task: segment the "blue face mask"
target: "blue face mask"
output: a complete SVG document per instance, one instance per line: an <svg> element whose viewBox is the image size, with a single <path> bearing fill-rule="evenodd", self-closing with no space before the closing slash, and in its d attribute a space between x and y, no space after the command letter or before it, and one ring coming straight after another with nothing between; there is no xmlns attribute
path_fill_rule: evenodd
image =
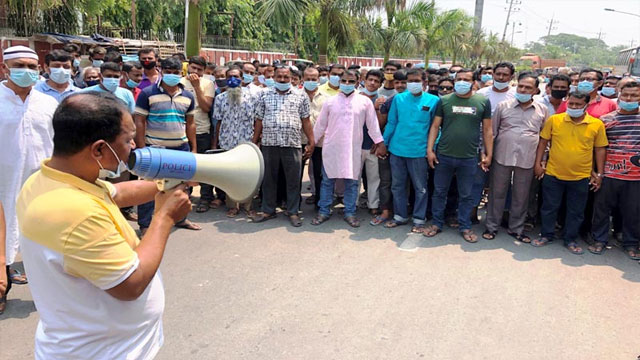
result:
<svg viewBox="0 0 640 360"><path fill-rule="evenodd" d="M344 84L340 83L339 86L340 91L346 95L348 95L352 93L355 89L355 84Z"/></svg>
<svg viewBox="0 0 640 360"><path fill-rule="evenodd" d="M319 84L318 82L314 81L305 81L303 87L308 91L314 91L318 88Z"/></svg>
<svg viewBox="0 0 640 360"><path fill-rule="evenodd" d="M594 86L592 82L588 81L581 81L580 83L579 81L577 88L578 92L587 94L592 92L594 88Z"/></svg>
<svg viewBox="0 0 640 360"><path fill-rule="evenodd" d="M134 88L138 86L139 84L139 82L136 82L130 79L128 79L126 83L129 88Z"/></svg>
<svg viewBox="0 0 640 360"><path fill-rule="evenodd" d="M258 81L259 83L264 85L266 81L264 75L259 75L258 77Z"/></svg>
<svg viewBox="0 0 640 360"><path fill-rule="evenodd" d="M372 96L377 94L378 92L378 90L374 91L370 91L365 87L363 85L361 92L369 96Z"/></svg>
<svg viewBox="0 0 640 360"><path fill-rule="evenodd" d="M227 79L226 83L229 88L235 88L241 85L241 81L239 78L233 77L229 77L231 78Z"/></svg>
<svg viewBox="0 0 640 360"><path fill-rule="evenodd" d="M252 83L254 79L254 76L252 75L247 74L243 74L243 82L246 84Z"/></svg>
<svg viewBox="0 0 640 360"><path fill-rule="evenodd" d="M33 70L26 68L10 68L10 78L13 83L20 87L24 88L32 86L35 84L39 77L37 70Z"/></svg>
<svg viewBox="0 0 640 360"><path fill-rule="evenodd" d="M581 117L584 114L585 108L581 108L577 109L567 108L567 113L570 117L575 118Z"/></svg>
<svg viewBox="0 0 640 360"><path fill-rule="evenodd" d="M68 83L71 77L71 71L70 69L58 68L50 68L50 74L49 78L54 82L58 84L63 84Z"/></svg>
<svg viewBox="0 0 640 360"><path fill-rule="evenodd" d="M529 94L516 93L515 96L516 99L521 103L526 103L530 101L533 95Z"/></svg>
<svg viewBox="0 0 640 360"><path fill-rule="evenodd" d="M503 82L495 81L495 79L493 85L496 89L501 90L502 90L508 87L509 86L509 82Z"/></svg>
<svg viewBox="0 0 640 360"><path fill-rule="evenodd" d="M276 82L274 81L274 87L279 91L280 91L284 92L289 90L291 86L291 83L284 83ZM268 80L272 80L274 79L266 79Z"/></svg>
<svg viewBox="0 0 640 360"><path fill-rule="evenodd" d="M616 92L616 89L613 87L603 87L601 91L601 94L605 96L614 96Z"/></svg>
<svg viewBox="0 0 640 360"><path fill-rule="evenodd" d="M468 94L471 89L472 85L470 82L464 81L456 81L454 85L454 90L456 94L463 95Z"/></svg>
<svg viewBox="0 0 640 360"><path fill-rule="evenodd" d="M76 58L76 59L73 60L73 66L74 68L78 68L80 65L80 60Z"/></svg>
<svg viewBox="0 0 640 360"><path fill-rule="evenodd" d="M412 94L416 95L422 93L423 90L421 82L408 82L407 85L407 90Z"/></svg>
<svg viewBox="0 0 640 360"><path fill-rule="evenodd" d="M104 78L102 81L102 85L110 92L115 92L118 87L120 82L120 78Z"/></svg>
<svg viewBox="0 0 640 360"><path fill-rule="evenodd" d="M319 79L320 86L321 85L325 84L328 80L328 77L326 76L320 76Z"/></svg>
<svg viewBox="0 0 640 360"><path fill-rule="evenodd" d="M276 82L273 78L269 78L264 80L264 83L267 87L272 88L275 86L276 86Z"/></svg>
<svg viewBox="0 0 640 360"><path fill-rule="evenodd" d="M334 87L338 87L340 83L339 84L340 78L340 77L336 75L331 75L329 78L329 84Z"/></svg>
<svg viewBox="0 0 640 360"><path fill-rule="evenodd" d="M455 79L456 75L456 73L449 73L449 77L452 79Z"/></svg>
<svg viewBox="0 0 640 360"><path fill-rule="evenodd" d="M107 146L111 151L115 157L118 161L118 166L116 171L109 170L104 168L100 162L100 161L96 160L100 167L98 178L103 179L111 178L111 179L120 177L122 173L128 170L127 164L118 157L118 156L108 143L106 143Z"/></svg>
<svg viewBox="0 0 640 360"><path fill-rule="evenodd" d="M98 67L98 68L105 62L102 60L93 60L92 62L92 66L94 67Z"/></svg>
<svg viewBox="0 0 640 360"><path fill-rule="evenodd" d="M638 109L639 107L639 103L638 101L632 102L627 102L620 100L618 102L619 108L625 111L634 111Z"/></svg>
<svg viewBox="0 0 640 360"><path fill-rule="evenodd" d="M492 75L488 74L484 74L481 76L481 80L484 84L485 83L488 81L493 79Z"/></svg>
<svg viewBox="0 0 640 360"><path fill-rule="evenodd" d="M173 87L171 86L176 86L180 82L181 76L177 74L163 74L162 81L168 86Z"/></svg>
<svg viewBox="0 0 640 360"><path fill-rule="evenodd" d="M577 86L575 85L570 85L570 92L573 92L577 90Z"/></svg>

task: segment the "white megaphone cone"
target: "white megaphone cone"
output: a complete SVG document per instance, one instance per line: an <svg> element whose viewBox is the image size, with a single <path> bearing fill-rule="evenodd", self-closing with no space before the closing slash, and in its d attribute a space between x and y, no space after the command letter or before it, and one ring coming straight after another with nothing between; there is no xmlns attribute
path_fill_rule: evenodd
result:
<svg viewBox="0 0 640 360"><path fill-rule="evenodd" d="M232 199L238 202L246 202L253 197L261 185L264 173L264 163L262 155L258 147L252 143L242 143L230 151L214 154L194 154L190 152L147 147L134 150L131 154L129 161L129 167L132 173L144 179L155 179L158 183L158 187L162 190L174 187L185 181L192 181L206 183L220 188Z"/></svg>

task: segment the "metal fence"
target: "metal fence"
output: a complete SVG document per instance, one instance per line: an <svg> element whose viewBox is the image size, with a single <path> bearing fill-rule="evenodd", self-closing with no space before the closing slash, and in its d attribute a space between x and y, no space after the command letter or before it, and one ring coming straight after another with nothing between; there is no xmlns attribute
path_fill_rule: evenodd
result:
<svg viewBox="0 0 640 360"><path fill-rule="evenodd" d="M292 52L295 48L294 44L290 43L264 42L253 39L238 39L217 35L204 35L201 39L201 43L203 47L208 47L228 49L255 50L278 52Z"/></svg>

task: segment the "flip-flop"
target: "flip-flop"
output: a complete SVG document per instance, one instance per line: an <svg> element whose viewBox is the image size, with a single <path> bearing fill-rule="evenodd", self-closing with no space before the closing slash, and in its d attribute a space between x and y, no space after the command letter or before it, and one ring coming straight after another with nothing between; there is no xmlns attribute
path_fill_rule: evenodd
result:
<svg viewBox="0 0 640 360"><path fill-rule="evenodd" d="M232 208L228 210L226 214L226 217L230 218L234 218L238 216L239 212L240 212L239 209L236 208Z"/></svg>
<svg viewBox="0 0 640 360"><path fill-rule="evenodd" d="M623 250L626 256L631 259L634 260L640 260L640 256L638 256L638 250L637 248L629 247L625 247ZM629 250L632 249L633 249L636 254L636 256L633 256L629 254Z"/></svg>
<svg viewBox="0 0 640 360"><path fill-rule="evenodd" d="M198 231L203 229L198 225L188 220L184 220L180 222L175 224L175 227L184 229Z"/></svg>
<svg viewBox="0 0 640 360"><path fill-rule="evenodd" d="M405 225L409 222L407 221L400 221L393 219L385 223L384 227L387 228L394 228L403 225Z"/></svg>
<svg viewBox="0 0 640 360"><path fill-rule="evenodd" d="M202 213L206 212L210 209L210 205L209 202L205 201L200 201L196 206L196 207L195 211L198 213Z"/></svg>
<svg viewBox="0 0 640 360"><path fill-rule="evenodd" d="M428 237L433 237L442 232L442 229L436 226L436 225L432 225L424 229L423 236Z"/></svg>
<svg viewBox="0 0 640 360"><path fill-rule="evenodd" d="M303 226L302 225L302 221L298 215L290 215L289 218L289 220L292 226L297 227Z"/></svg>
<svg viewBox="0 0 640 360"><path fill-rule="evenodd" d="M547 245L552 242L552 240L548 238L544 237L539 238L541 239L536 239L537 243L534 243L534 241L531 242L530 245L536 247L542 247Z"/></svg>
<svg viewBox="0 0 640 360"><path fill-rule="evenodd" d="M466 230L460 231L460 233L463 238L466 242L472 243L476 243L478 242L478 238L477 235L471 230L470 229ZM475 240L472 239L471 236L474 235L476 236Z"/></svg>
<svg viewBox="0 0 640 360"><path fill-rule="evenodd" d="M508 231L506 233L515 239L523 243L531 243L531 238L528 236L524 234L518 234L514 232Z"/></svg>
<svg viewBox="0 0 640 360"><path fill-rule="evenodd" d="M497 232L498 231L495 231L485 230L482 235L482 238L486 240L494 240L496 236Z"/></svg>
<svg viewBox="0 0 640 360"><path fill-rule="evenodd" d="M330 216L319 214L318 214L312 219L311 224L315 226L319 225L329 220Z"/></svg>
<svg viewBox="0 0 640 360"><path fill-rule="evenodd" d="M352 227L356 228L360 226L360 221L354 216L347 216L349 217L345 217L344 220L346 222Z"/></svg>
<svg viewBox="0 0 640 360"><path fill-rule="evenodd" d="M606 244L602 242L596 241L595 243L587 248L587 250L593 254L597 255L601 255L607 250L606 245Z"/></svg>
<svg viewBox="0 0 640 360"><path fill-rule="evenodd" d="M10 268L10 272L9 277L10 277L13 284L20 285L28 284L28 280L27 277L18 270L13 268Z"/></svg>
<svg viewBox="0 0 640 360"><path fill-rule="evenodd" d="M424 233L425 227L425 225L423 224L414 224L412 227L411 232L414 233Z"/></svg>
<svg viewBox="0 0 640 360"><path fill-rule="evenodd" d="M585 252L584 251L581 247L580 248L576 242L571 242L564 246L573 254L577 255L581 255ZM573 251L572 249L573 247Z"/></svg>
<svg viewBox="0 0 640 360"><path fill-rule="evenodd" d="M370 221L370 225L375 226L382 224L389 220L390 219L381 215L377 215Z"/></svg>
<svg viewBox="0 0 640 360"><path fill-rule="evenodd" d="M277 217L276 213L268 214L267 214L262 213L252 218L252 222L256 223L260 223L268 220L273 219Z"/></svg>

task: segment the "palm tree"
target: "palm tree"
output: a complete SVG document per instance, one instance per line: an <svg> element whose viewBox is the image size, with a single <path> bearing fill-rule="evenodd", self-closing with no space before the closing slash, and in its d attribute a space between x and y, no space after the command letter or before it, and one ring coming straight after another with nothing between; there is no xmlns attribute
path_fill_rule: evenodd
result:
<svg viewBox="0 0 640 360"><path fill-rule="evenodd" d="M423 35L421 29L414 20L411 12L406 10L397 11L394 9L391 13L387 15L387 25L383 26L381 17L368 22L362 31L370 36L372 41L378 48L382 48L384 55L384 62L388 61L392 52L399 54L405 55L409 53L411 49L415 49ZM389 9L389 5L385 8Z"/></svg>
<svg viewBox="0 0 640 360"><path fill-rule="evenodd" d="M410 11L418 26L422 29L419 44L420 50L424 52L424 56L425 64L428 64L431 54L436 53L445 53L445 43L455 36L458 29L458 24L466 20L466 16L461 10L452 10L441 13L437 11L434 1L427 2L421 1L413 5Z"/></svg>

